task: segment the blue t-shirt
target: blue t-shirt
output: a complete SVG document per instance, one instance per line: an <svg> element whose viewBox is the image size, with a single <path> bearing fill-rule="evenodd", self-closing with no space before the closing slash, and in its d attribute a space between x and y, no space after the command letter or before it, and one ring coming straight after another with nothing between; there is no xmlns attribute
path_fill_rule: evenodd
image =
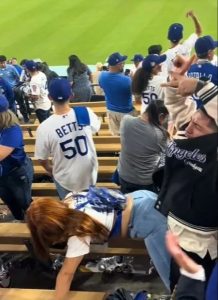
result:
<svg viewBox="0 0 218 300"><path fill-rule="evenodd" d="M21 66L17 65L13 65L14 67L17 71L19 75L21 75L23 68Z"/></svg>
<svg viewBox="0 0 218 300"><path fill-rule="evenodd" d="M0 162L0 176L3 176L8 174L12 169L21 165L22 165L26 157L26 155L24 151L24 147L22 131L19 125L15 125L11 127L1 130L0 131L0 146L5 146L14 148L14 149L11 154L1 161Z"/></svg>
<svg viewBox="0 0 218 300"><path fill-rule="evenodd" d="M7 81L9 83L11 87L14 87L19 81L19 75L16 69L16 68L11 65L6 65L6 67L4 68L0 68L0 77L1 77Z"/></svg>
<svg viewBox="0 0 218 300"><path fill-rule="evenodd" d="M122 74L123 73L115 73L104 71L103 73L102 71L99 79L99 83L100 87L104 90L105 94L106 103L107 109L112 111L124 113L128 113L132 111L133 109L132 99L131 86L131 78Z"/></svg>

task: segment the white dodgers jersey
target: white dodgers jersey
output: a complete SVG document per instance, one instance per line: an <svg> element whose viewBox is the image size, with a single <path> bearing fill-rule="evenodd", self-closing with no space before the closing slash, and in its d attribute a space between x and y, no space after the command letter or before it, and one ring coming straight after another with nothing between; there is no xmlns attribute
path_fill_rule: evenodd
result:
<svg viewBox="0 0 218 300"><path fill-rule="evenodd" d="M179 44L174 47L167 50L164 54L168 55L167 56L167 58L165 62L163 62L162 67L162 71L164 75L164 76L168 76L170 71L172 71L174 66L173 65L173 60L175 59L176 55L181 55L187 57L189 57L193 48L198 37L197 34L193 33L194 34L191 34L187 40L186 40L181 44Z"/></svg>
<svg viewBox="0 0 218 300"><path fill-rule="evenodd" d="M87 107L90 119L90 125L86 126L78 125L74 110L72 109L67 113L63 115L54 114L42 123L39 126L36 133L35 156L37 159L46 160L51 156L53 160L53 175L55 180L66 189L70 191L81 191L88 188L91 185L96 185L98 164L95 146L93 140L92 134L97 132L100 128L101 123L97 116Z"/></svg>
<svg viewBox="0 0 218 300"><path fill-rule="evenodd" d="M145 91L142 92L141 103L141 114L144 112L151 101L160 100L164 100L164 89L165 88L161 87L161 84L166 82L166 77L159 75L155 75L148 83L148 85Z"/></svg>
<svg viewBox="0 0 218 300"><path fill-rule="evenodd" d="M30 86L30 94L33 95L39 96L39 98L35 101L33 103L36 109L38 109L49 110L51 106L51 102L48 97L47 79L45 74L43 72L39 71L39 72L31 77Z"/></svg>

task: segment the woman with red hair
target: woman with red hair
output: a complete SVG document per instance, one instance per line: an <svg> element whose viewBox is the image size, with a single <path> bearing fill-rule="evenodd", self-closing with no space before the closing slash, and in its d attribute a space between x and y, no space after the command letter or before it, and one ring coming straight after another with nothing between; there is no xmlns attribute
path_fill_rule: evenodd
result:
<svg viewBox="0 0 218 300"><path fill-rule="evenodd" d="M65 259L56 281L56 289L55 300L61 300L65 299L77 268L85 255L90 252L90 244L92 240L99 240L106 241L109 237L117 235L124 237L128 235L133 238L142 238L153 262L166 287L169 288L169 278L170 260L169 255L165 246L166 218L159 213L154 207L157 197L155 193L149 191L143 190L132 193L126 197L122 194L113 190L103 189L98 189L94 187L90 187L88 192L82 192L77 194L73 193L63 202L47 198L40 199L33 201L27 212L27 223L31 233L35 250L37 255L44 260L49 257L49 247L57 243L67 242L67 249Z"/></svg>

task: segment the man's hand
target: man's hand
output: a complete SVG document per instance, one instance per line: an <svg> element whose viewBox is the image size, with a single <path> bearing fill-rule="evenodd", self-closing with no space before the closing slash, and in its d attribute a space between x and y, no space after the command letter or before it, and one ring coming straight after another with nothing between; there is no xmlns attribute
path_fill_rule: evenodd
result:
<svg viewBox="0 0 218 300"><path fill-rule="evenodd" d="M168 231L166 235L166 245L168 250L171 255L175 260L179 266L181 268L182 268L188 272L193 274L197 272L201 269L201 266L196 263L180 248L178 239L172 232Z"/></svg>
<svg viewBox="0 0 218 300"><path fill-rule="evenodd" d="M192 10L191 10L187 12L186 15L187 18L190 17L192 18L195 17L194 11Z"/></svg>
<svg viewBox="0 0 218 300"><path fill-rule="evenodd" d="M184 75L190 67L191 64L195 61L196 57L195 55L189 58L188 59L183 56L179 55L177 55L173 62L175 66L174 72L170 72L170 81L166 83L161 84L162 87L171 87L178 88L178 94L185 96L192 95L195 91L197 84L198 80L194 78L189 78L185 76Z"/></svg>
<svg viewBox="0 0 218 300"><path fill-rule="evenodd" d="M188 96L194 94L195 91L197 86L198 80L199 79L193 78L188 78L184 76L181 76L179 79L178 90L178 94L180 94L182 96Z"/></svg>
<svg viewBox="0 0 218 300"><path fill-rule="evenodd" d="M161 84L161 86L166 87L171 87L178 88L178 89L177 93L181 95L182 96L188 96L194 94L195 91L197 86L198 80L199 79L193 78L189 78L185 76L175 73L172 72L171 75L171 79L169 82Z"/></svg>
<svg viewBox="0 0 218 300"><path fill-rule="evenodd" d="M181 74L179 75L184 75L188 70L193 63L195 63L196 59L196 55L195 54L190 57L185 57L181 55L176 55L176 56L173 61L173 63L174 67L175 67L173 71L176 73Z"/></svg>
<svg viewBox="0 0 218 300"><path fill-rule="evenodd" d="M186 15L187 18L190 17L194 23L195 29L195 33L199 36L201 36L202 32L202 28L200 23L193 10L191 10L187 12Z"/></svg>

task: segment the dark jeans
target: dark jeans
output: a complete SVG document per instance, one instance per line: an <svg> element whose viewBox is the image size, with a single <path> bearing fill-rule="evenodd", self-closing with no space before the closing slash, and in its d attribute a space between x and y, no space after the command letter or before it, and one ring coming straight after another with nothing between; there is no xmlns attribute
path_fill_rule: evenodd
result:
<svg viewBox="0 0 218 300"><path fill-rule="evenodd" d="M12 170L8 175L0 177L0 197L3 201L8 207L11 211L15 219L19 220L23 220L25 212L32 200L31 197L31 187L33 179L33 170L32 161L27 157L23 165Z"/></svg>
<svg viewBox="0 0 218 300"><path fill-rule="evenodd" d="M36 112L36 115L40 123L41 123L45 120L50 116L50 109L48 110L37 109L35 112Z"/></svg>
<svg viewBox="0 0 218 300"><path fill-rule="evenodd" d="M206 283L207 283L209 279L215 265L216 259L212 260L208 252L205 257L203 259L195 253L186 251L183 248L183 251L197 263L203 266L205 270L206 279ZM172 292L175 286L178 282L180 275L180 271L178 266L174 259L171 259L170 278L170 287Z"/></svg>
<svg viewBox="0 0 218 300"><path fill-rule="evenodd" d="M120 184L121 188L120 188L122 193L129 193L140 190L148 190L156 193L156 192L155 188L153 184L149 185L140 185L132 183L130 183L124 180L120 177L119 178Z"/></svg>
<svg viewBox="0 0 218 300"><path fill-rule="evenodd" d="M22 85L14 88L14 93L15 99L16 101L19 106L20 113L21 113L23 117L25 122L27 122L29 119L30 110L28 100L25 95L22 88L24 87Z"/></svg>

